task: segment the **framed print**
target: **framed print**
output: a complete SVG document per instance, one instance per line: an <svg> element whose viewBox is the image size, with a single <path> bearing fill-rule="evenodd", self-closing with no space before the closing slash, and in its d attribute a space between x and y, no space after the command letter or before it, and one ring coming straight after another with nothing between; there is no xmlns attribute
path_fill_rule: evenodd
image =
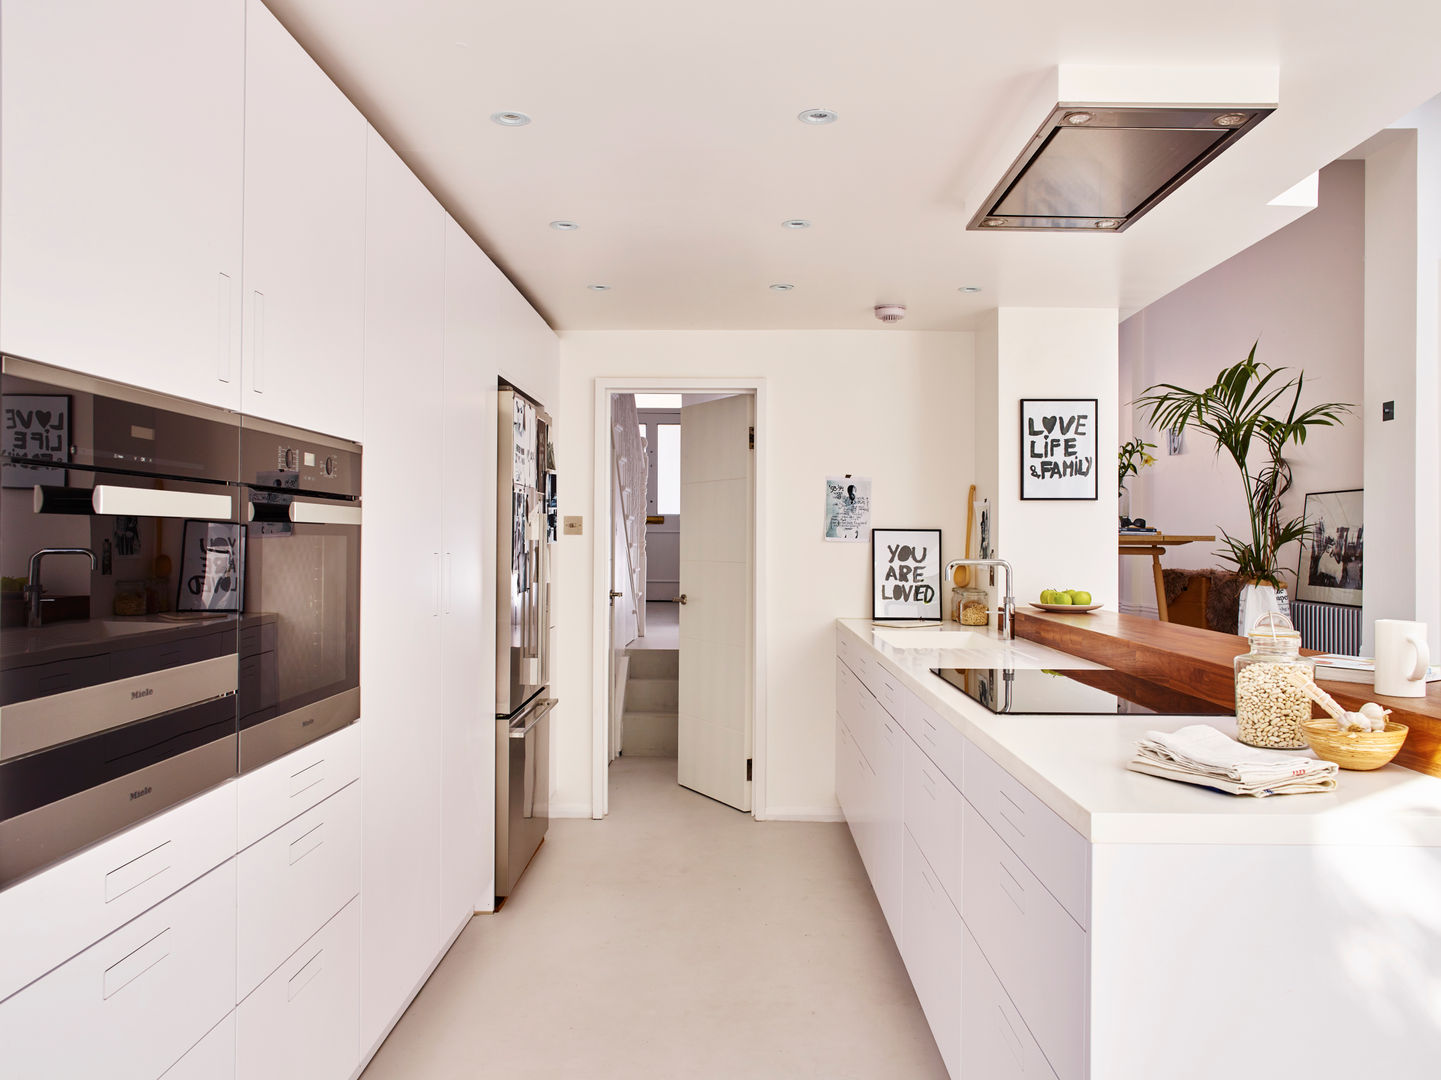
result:
<svg viewBox="0 0 1441 1080"><path fill-rule="evenodd" d="M3 453L14 458L57 462L59 467L47 467L42 465L5 463L0 471L0 486L11 488L27 488L37 485L64 486L66 479L64 464L69 460L69 427L71 399L64 395L29 395L7 394L0 405L0 413L3 417Z"/></svg>
<svg viewBox="0 0 1441 1080"><path fill-rule="evenodd" d="M1304 510L1309 532L1300 544L1301 552L1297 580L1297 599L1361 607L1363 579L1363 490L1306 493Z"/></svg>
<svg viewBox="0 0 1441 1080"><path fill-rule="evenodd" d="M1021 500L1094 500L1098 499L1097 452L1097 399L1021 399L1020 404Z"/></svg>
<svg viewBox="0 0 1441 1080"><path fill-rule="evenodd" d="M219 522L188 519L184 523L176 610L180 612L205 612L228 613L238 612L242 609L245 553L243 527L236 522Z"/></svg>
<svg viewBox="0 0 1441 1080"><path fill-rule="evenodd" d="M941 620L941 531L937 529L877 529L872 530L873 594L873 620Z"/></svg>

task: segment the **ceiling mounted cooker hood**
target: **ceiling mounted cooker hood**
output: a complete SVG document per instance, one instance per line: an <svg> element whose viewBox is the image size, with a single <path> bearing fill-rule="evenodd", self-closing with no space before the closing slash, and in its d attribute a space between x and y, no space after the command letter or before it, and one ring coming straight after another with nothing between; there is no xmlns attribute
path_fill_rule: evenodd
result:
<svg viewBox="0 0 1441 1080"><path fill-rule="evenodd" d="M1123 231L1273 111L1273 106L1222 106L1218 107L1057 104L968 224L968 229L1043 231Z"/></svg>

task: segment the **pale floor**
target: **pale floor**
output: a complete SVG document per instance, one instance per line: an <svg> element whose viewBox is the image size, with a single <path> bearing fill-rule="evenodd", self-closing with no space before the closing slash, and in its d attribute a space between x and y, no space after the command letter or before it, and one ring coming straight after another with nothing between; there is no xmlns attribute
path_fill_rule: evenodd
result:
<svg viewBox="0 0 1441 1080"><path fill-rule="evenodd" d="M898 1080L944 1079L944 1068L845 825L758 821L675 785L674 759L620 758L611 769L611 814L603 821L553 820L546 841L501 914L475 917L364 1073L364 1080L453 1080L496 1076L505 1080L696 1078Z"/></svg>
<svg viewBox="0 0 1441 1080"><path fill-rule="evenodd" d="M679 648L679 605L671 602L647 602L646 607L646 634L642 637L638 637L627 647L631 650L673 650Z"/></svg>

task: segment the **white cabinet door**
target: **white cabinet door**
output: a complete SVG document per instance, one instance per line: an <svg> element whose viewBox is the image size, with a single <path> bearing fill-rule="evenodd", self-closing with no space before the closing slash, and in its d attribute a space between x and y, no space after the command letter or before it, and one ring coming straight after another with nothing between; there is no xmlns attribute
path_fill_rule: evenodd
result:
<svg viewBox="0 0 1441 1080"><path fill-rule="evenodd" d="M902 879L903 767L905 747L911 745L897 721L875 703L877 735L874 741L877 748L874 767L875 787L872 805L873 817L874 889L894 938L900 941L902 930Z"/></svg>
<svg viewBox="0 0 1441 1080"><path fill-rule="evenodd" d="M938 1048L952 1078L959 1076L963 947L964 926L958 913L951 905L938 878L921 853L909 831L903 831L903 905L901 951L917 995Z"/></svg>
<svg viewBox="0 0 1441 1080"><path fill-rule="evenodd" d="M447 471L443 515L443 687L442 929L448 933L475 911L494 908L495 674L495 556L497 503L493 484L474 480L496 477L497 372L487 326L494 313L485 289L488 259L450 217L445 218L445 261L443 459Z"/></svg>
<svg viewBox="0 0 1441 1080"><path fill-rule="evenodd" d="M440 660L442 644L442 467L439 450L443 371L444 217L441 208L384 142L371 133L367 198L366 366L365 542L362 553L363 620L361 630L363 861L363 1041L369 1046L390 1024L439 951L442 941L440 892L442 759ZM486 487L483 477L472 482L478 492Z"/></svg>
<svg viewBox="0 0 1441 1080"><path fill-rule="evenodd" d="M236 1014L232 1011L178 1062L163 1074L161 1080L234 1080L236 1065L236 1044L235 1040Z"/></svg>
<svg viewBox="0 0 1441 1080"><path fill-rule="evenodd" d="M367 123L259 0L247 0L245 78L243 412L359 441L362 435L362 354L365 300ZM396 379L406 368L401 350L385 357Z"/></svg>
<svg viewBox="0 0 1441 1080"><path fill-rule="evenodd" d="M0 19L0 347L6 352L234 409L239 400L239 363L244 55L244 0L134 0L5 0Z"/></svg>

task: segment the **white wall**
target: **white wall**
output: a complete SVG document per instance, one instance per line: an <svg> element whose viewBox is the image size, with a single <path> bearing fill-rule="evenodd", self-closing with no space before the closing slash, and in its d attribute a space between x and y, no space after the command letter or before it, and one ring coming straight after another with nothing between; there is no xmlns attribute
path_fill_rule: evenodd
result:
<svg viewBox="0 0 1441 1080"><path fill-rule="evenodd" d="M825 475L848 472L873 478L873 524L882 527L940 527L947 557L959 554L964 542L965 490L974 472L970 432L973 335L876 330L793 332L576 332L561 334L560 420L557 425L561 513L590 517L593 511L594 381L597 376L655 377L659 389L667 378L758 377L765 379L768 417L756 438L767 441L766 553L770 591L765 608L768 730L765 798L771 816L834 816L834 618L870 615L869 544L827 544L822 537ZM556 777L551 813L588 816L591 808L593 547L597 524L587 519L584 536L561 538L556 553L556 606L560 631L553 737Z"/></svg>
<svg viewBox="0 0 1441 1080"><path fill-rule="evenodd" d="M1084 589L1112 610L1116 608L1117 586L1113 458L1117 427L1117 312L1113 309L1038 309L1003 308L991 314L978 334L975 442L978 462L978 496L990 497L994 511L994 553L1010 562L1016 574L1015 590L1018 606L1035 599L1044 587ZM1097 500L1068 501L1020 500L1021 440L1019 401L1028 398L1097 398Z"/></svg>
<svg viewBox="0 0 1441 1080"><path fill-rule="evenodd" d="M1195 389L1209 385L1220 370L1243 359L1258 338L1257 360L1306 371L1305 404L1325 400L1358 403L1358 412L1341 429L1317 429L1304 446L1287 451L1295 483L1283 502L1287 514L1302 513L1305 493L1362 487L1363 436L1359 405L1362 401L1364 178L1362 162L1340 161L1321 171L1319 208L1143 309L1121 325L1121 403L1130 402L1152 384L1167 382ZM1158 445L1156 464L1129 481L1132 514L1170 533L1248 535L1247 514L1238 471L1229 458L1217 458L1208 439L1187 431L1182 455L1167 456L1164 436L1150 428L1138 411L1121 422L1122 439L1134 433ZM1121 599L1129 607L1155 609L1149 559L1133 556L1124 560ZM1162 562L1175 567L1225 567L1210 545L1195 544L1171 549ZM1298 552L1293 544L1279 560L1293 587ZM1376 562L1374 550L1367 550L1368 590ZM1368 528L1368 549L1375 534Z"/></svg>

